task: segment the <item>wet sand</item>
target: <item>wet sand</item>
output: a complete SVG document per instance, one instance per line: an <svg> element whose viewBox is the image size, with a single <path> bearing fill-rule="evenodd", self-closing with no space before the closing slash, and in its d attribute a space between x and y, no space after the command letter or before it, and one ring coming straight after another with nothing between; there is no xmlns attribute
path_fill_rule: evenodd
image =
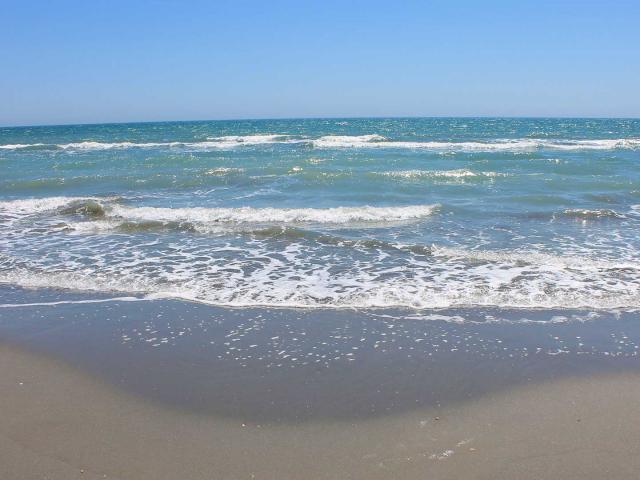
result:
<svg viewBox="0 0 640 480"><path fill-rule="evenodd" d="M404 312L311 311L219 308L170 300L133 301L64 292L3 288L0 330L0 478L241 479L430 478L459 479L633 478L640 464L640 371L637 366L640 331L637 313L593 316L568 311L511 312L483 310L432 312L428 319Z"/></svg>
<svg viewBox="0 0 640 480"><path fill-rule="evenodd" d="M407 413L357 421L316 421L293 425L243 424L236 420L188 413L148 402L107 385L72 367L3 344L0 348L0 386L0 477L7 480L32 478L63 479L166 479L187 478L262 479L337 478L370 479L380 478L569 479L633 478L640 467L640 376L633 374L574 378L517 388L451 407L421 408Z"/></svg>

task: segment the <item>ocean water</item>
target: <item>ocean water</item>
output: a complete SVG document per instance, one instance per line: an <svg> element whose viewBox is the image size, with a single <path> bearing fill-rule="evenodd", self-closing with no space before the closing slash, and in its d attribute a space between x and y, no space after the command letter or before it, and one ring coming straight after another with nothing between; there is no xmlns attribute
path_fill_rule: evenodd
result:
<svg viewBox="0 0 640 480"><path fill-rule="evenodd" d="M434 309L564 309L586 313L633 311L640 307L640 120L594 119L325 119L191 122L0 128L0 283L30 288L47 288L191 300L215 305L320 308L395 309L439 318Z"/></svg>

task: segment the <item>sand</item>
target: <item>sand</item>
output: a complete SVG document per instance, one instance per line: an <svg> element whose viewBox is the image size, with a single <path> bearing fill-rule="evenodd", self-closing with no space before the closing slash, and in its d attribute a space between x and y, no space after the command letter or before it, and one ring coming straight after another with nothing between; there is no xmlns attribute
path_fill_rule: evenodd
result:
<svg viewBox="0 0 640 480"><path fill-rule="evenodd" d="M500 391L475 400L442 407L420 408L399 414L353 421L317 420L295 424L263 425L180 410L125 392L60 361L2 343L0 349L0 476L3 480L24 479L243 479L469 479L598 479L635 478L640 467L640 376L632 373L571 377Z"/></svg>

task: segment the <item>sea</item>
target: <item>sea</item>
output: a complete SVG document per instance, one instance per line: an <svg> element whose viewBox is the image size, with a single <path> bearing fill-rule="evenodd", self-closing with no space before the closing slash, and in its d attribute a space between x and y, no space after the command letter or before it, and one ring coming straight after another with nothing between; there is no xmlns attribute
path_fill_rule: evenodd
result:
<svg viewBox="0 0 640 480"><path fill-rule="evenodd" d="M222 307L391 310L397 315L465 321L465 312L484 311L483 321L499 320L500 312L553 312L534 321L554 322L568 311L575 319L632 312L640 308L640 119L452 118L346 118L334 119L249 120L76 125L0 128L0 283L16 288L57 290L71 297L80 292L107 298L177 299Z"/></svg>

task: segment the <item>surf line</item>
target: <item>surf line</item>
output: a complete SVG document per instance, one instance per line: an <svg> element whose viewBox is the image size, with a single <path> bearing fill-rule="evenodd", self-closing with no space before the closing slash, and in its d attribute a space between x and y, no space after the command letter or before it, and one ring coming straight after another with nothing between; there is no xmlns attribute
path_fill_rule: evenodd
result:
<svg viewBox="0 0 640 480"><path fill-rule="evenodd" d="M26 307L49 306L53 306L69 304L82 304L101 303L123 301L123 302L144 301L149 299L142 297L133 297L129 296L127 297L116 297L104 299L71 300L65 300L53 302L38 302L34 303L12 304L0 304L0 308L15 308Z"/></svg>

